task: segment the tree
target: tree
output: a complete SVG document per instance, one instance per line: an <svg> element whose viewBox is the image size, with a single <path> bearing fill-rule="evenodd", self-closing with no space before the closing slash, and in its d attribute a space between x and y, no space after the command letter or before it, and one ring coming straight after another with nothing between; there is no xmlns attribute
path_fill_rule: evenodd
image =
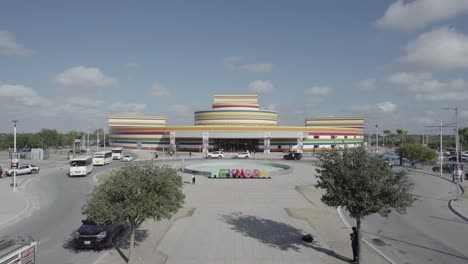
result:
<svg viewBox="0 0 468 264"><path fill-rule="evenodd" d="M433 161L436 158L437 154L435 151L419 144L406 144L400 146L397 151L402 157L407 158L411 161L412 166L413 168L416 163L424 163Z"/></svg>
<svg viewBox="0 0 468 264"><path fill-rule="evenodd" d="M126 166L116 171L112 171L112 176L95 188L93 192L89 195L85 204L82 208L82 213L92 219L97 223L113 222L114 223L124 223L128 222L130 225L130 244L128 260L131 264L131 250L134 245L134 230L146 220L151 218L156 220L169 219L182 207L185 196L182 191L182 178L175 169L165 166L161 167L153 163L146 163Z"/></svg>
<svg viewBox="0 0 468 264"><path fill-rule="evenodd" d="M389 130L383 130L383 132L385 136L384 141L386 138L387 143L390 135L391 135L391 131ZM389 144L386 144L385 140L384 142L384 146L386 146Z"/></svg>
<svg viewBox="0 0 468 264"><path fill-rule="evenodd" d="M358 256L360 256L361 238L361 231L360 233L361 221L367 216L377 213L387 218L390 212L395 211L401 214L405 213L407 208L410 207L415 199L410 193L413 186L409 181L404 171L396 171L392 170L386 159L378 155L372 156L367 153L362 147L358 149L352 150L345 149L343 152L333 151L321 152L317 155L319 160L318 168L316 169L318 182L314 187L326 190L325 194L321 198L322 202L331 207L342 207L348 210L351 217L355 219L358 233Z"/></svg>
<svg viewBox="0 0 468 264"><path fill-rule="evenodd" d="M404 136L408 134L408 131L404 129L400 128L396 130L397 134L400 135L400 141L399 146L401 146L403 144ZM400 166L402 166L403 162L403 158L401 153L399 153L400 159Z"/></svg>

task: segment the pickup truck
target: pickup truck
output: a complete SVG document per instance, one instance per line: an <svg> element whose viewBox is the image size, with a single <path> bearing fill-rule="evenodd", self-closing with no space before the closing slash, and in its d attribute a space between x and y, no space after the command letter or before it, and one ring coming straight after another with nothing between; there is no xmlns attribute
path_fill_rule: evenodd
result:
<svg viewBox="0 0 468 264"><path fill-rule="evenodd" d="M36 166L28 164L26 165L22 165L17 169L9 169L5 171L5 174L8 176L13 176L15 170L17 175L30 174L35 174L39 172L40 168L37 166Z"/></svg>

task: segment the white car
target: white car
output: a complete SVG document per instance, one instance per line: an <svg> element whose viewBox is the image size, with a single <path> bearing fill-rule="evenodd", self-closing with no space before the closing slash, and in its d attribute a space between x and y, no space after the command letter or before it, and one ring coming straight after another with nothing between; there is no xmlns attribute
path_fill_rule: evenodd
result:
<svg viewBox="0 0 468 264"><path fill-rule="evenodd" d="M17 169L9 169L5 170L6 177L7 176L13 176L15 171L16 171L16 175L33 174L35 174L39 172L39 167L34 165L26 164L27 165L22 165Z"/></svg>
<svg viewBox="0 0 468 264"><path fill-rule="evenodd" d="M248 152L243 152L239 153L236 153L233 158L238 159L249 159L251 156L252 155Z"/></svg>
<svg viewBox="0 0 468 264"><path fill-rule="evenodd" d="M213 151L215 152L211 152L207 153L206 158L224 158L224 155L222 151Z"/></svg>
<svg viewBox="0 0 468 264"><path fill-rule="evenodd" d="M133 156L129 155L130 154L125 154L123 158L122 159L123 162L129 162L133 160Z"/></svg>

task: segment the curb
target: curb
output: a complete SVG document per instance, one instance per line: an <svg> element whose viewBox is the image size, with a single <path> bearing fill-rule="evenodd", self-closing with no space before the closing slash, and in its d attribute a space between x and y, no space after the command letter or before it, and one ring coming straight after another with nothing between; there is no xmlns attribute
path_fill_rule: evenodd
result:
<svg viewBox="0 0 468 264"><path fill-rule="evenodd" d="M378 249L365 239L363 237L362 240L363 241L371 248L385 259L390 263L392 264L396 264L395 262L391 260L391 259ZM350 229L351 229L351 226L344 216L341 207L338 207L337 210L338 214L342 220L345 225Z"/></svg>
<svg viewBox="0 0 468 264"><path fill-rule="evenodd" d="M452 212L453 213L462 219L466 221L468 221L468 217L465 216L454 208L453 205L452 206L453 201L457 201L463 195L465 191L463 187L459 182L458 184L456 184L458 187L458 193L457 197L452 199L448 202L448 206L449 208Z"/></svg>

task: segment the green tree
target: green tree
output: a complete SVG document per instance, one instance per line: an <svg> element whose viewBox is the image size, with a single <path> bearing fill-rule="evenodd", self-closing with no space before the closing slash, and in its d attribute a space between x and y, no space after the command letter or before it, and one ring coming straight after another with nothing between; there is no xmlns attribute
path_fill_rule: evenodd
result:
<svg viewBox="0 0 468 264"><path fill-rule="evenodd" d="M411 161L413 168L415 163L425 163L434 161L437 156L437 153L433 150L419 144L404 144L399 147L397 151L399 152L402 157L409 159Z"/></svg>
<svg viewBox="0 0 468 264"><path fill-rule="evenodd" d="M408 134L408 131L404 129L400 128L396 130L397 134L400 136L400 140L399 145L400 146L403 144L404 140L404 136ZM400 166L402 166L403 162L403 158L401 154L402 153L399 153L400 159Z"/></svg>
<svg viewBox="0 0 468 264"><path fill-rule="evenodd" d="M383 132L385 136L384 141L384 145L387 146L388 146L389 136L390 138L391 132L390 130L383 130Z"/></svg>
<svg viewBox="0 0 468 264"><path fill-rule="evenodd" d="M322 202L331 207L342 207L348 210L350 216L356 220L356 225L358 233L358 256L360 256L361 240L361 231L360 233L361 221L367 216L377 213L385 217L392 211L402 214L406 212L406 209L412 205L414 199L410 192L413 186L409 181L404 171L395 171L388 165L387 160L380 156L371 156L362 148L351 150L346 149L341 152L328 151L318 153L319 164L316 170L318 182L314 187L326 190L325 194L321 198Z"/></svg>
<svg viewBox="0 0 468 264"><path fill-rule="evenodd" d="M460 128L459 131L460 145L462 148L463 149L467 149L468 143L468 127L464 127L466 128Z"/></svg>
<svg viewBox="0 0 468 264"><path fill-rule="evenodd" d="M165 166L161 167L153 163L142 164L126 166L117 171L113 171L111 177L95 188L93 192L89 195L85 204L82 208L82 213L88 216L98 223L104 223L109 221L115 223L129 223L131 228L130 237L130 247L128 260L131 264L131 250L134 245L134 230L146 220L151 218L157 220L168 219L180 209L183 205L185 196L182 191L182 178L175 169Z"/></svg>

